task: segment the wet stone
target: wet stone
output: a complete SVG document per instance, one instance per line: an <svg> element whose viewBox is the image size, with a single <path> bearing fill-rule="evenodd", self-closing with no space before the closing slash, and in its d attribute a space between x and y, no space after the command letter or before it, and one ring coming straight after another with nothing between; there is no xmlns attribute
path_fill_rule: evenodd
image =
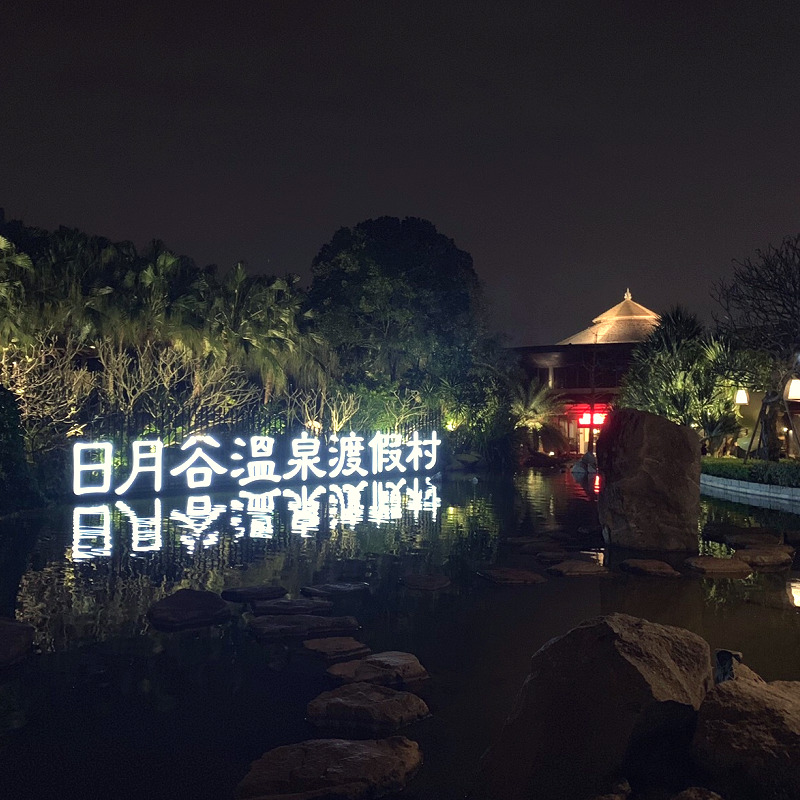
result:
<svg viewBox="0 0 800 800"><path fill-rule="evenodd" d="M352 637L328 637L326 638L310 639L303 642L304 650L308 653L319 657L331 664L343 661L358 659L367 656L372 652L369 647Z"/></svg>
<svg viewBox="0 0 800 800"><path fill-rule="evenodd" d="M740 559L736 558L725 559L712 556L696 556L686 559L685 565L696 572L708 577L733 578L745 578L752 572L752 568L746 563Z"/></svg>
<svg viewBox="0 0 800 800"><path fill-rule="evenodd" d="M667 563L659 560L651 559L627 559L620 563L620 570L633 574L658 577L680 577L680 573L674 569Z"/></svg>
<svg viewBox="0 0 800 800"><path fill-rule="evenodd" d="M348 595L367 593L370 588L370 584L363 582L340 582L336 583L329 583L303 587L300 590L301 594L311 597L326 597Z"/></svg>
<svg viewBox="0 0 800 800"><path fill-rule="evenodd" d="M429 716L429 709L425 702L414 694L364 682L358 682L345 685L321 694L307 705L308 720L317 727L351 735L364 735L381 736L388 735L411 723Z"/></svg>
<svg viewBox="0 0 800 800"><path fill-rule="evenodd" d="M407 575L402 578L402 582L408 589L422 591L438 591L446 589L450 587L451 583L450 579L444 575L432 574L434 575Z"/></svg>
<svg viewBox="0 0 800 800"><path fill-rule="evenodd" d="M259 641L279 641L287 639L303 639L353 635L359 628L359 622L352 616L330 617L296 614L298 615L272 615L255 617L249 620L249 628Z"/></svg>
<svg viewBox="0 0 800 800"><path fill-rule="evenodd" d="M22 660L31 649L34 635L34 628L30 625L6 618L0 618L0 667L9 666Z"/></svg>
<svg viewBox="0 0 800 800"><path fill-rule="evenodd" d="M260 586L253 586L230 588L222 591L221 596L224 600L232 602L245 603L260 601L266 601L284 597L288 592L283 586L267 585Z"/></svg>
<svg viewBox="0 0 800 800"><path fill-rule="evenodd" d="M282 598L274 600L255 601L251 603L251 609L254 615L258 616L269 615L293 615L297 614L314 615L323 615L330 612L334 604L330 601L320 598L298 598L294 599Z"/></svg>
<svg viewBox="0 0 800 800"><path fill-rule="evenodd" d="M479 571L478 575L494 583L506 585L530 585L543 583L547 581L543 576L530 570L504 567L496 567Z"/></svg>
<svg viewBox="0 0 800 800"><path fill-rule="evenodd" d="M610 574L607 569L594 561L584 560L569 560L553 565L547 569L548 574L560 577L576 577L606 575Z"/></svg>
<svg viewBox="0 0 800 800"><path fill-rule="evenodd" d="M743 549L736 549L735 556L749 565L754 569L758 571L779 571L791 567L793 560L793 555L777 548L771 549L759 549L748 547Z"/></svg>
<svg viewBox="0 0 800 800"><path fill-rule="evenodd" d="M149 608L147 615L150 622L157 630L172 631L221 624L227 622L231 615L230 608L220 596L212 592L201 590L182 589L156 602Z"/></svg>
<svg viewBox="0 0 800 800"><path fill-rule="evenodd" d="M342 683L363 682L395 688L414 688L429 678L429 674L413 654L399 651L385 651L357 660L334 665L327 670L328 674Z"/></svg>
<svg viewBox="0 0 800 800"><path fill-rule="evenodd" d="M241 800L256 798L260 800L311 800L316 797L343 800L365 800L402 790L422 764L422 755L417 743L398 735L384 739L374 740L317 739L272 749L250 765L250 771L237 788L236 796Z"/></svg>

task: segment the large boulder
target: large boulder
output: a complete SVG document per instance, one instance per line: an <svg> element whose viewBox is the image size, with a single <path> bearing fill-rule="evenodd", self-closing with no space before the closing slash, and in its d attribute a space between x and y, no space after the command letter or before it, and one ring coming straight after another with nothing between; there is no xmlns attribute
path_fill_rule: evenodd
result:
<svg viewBox="0 0 800 800"><path fill-rule="evenodd" d="M618 613L586 621L563 636L549 641L532 657L531 670L500 736L481 760L479 797L527 800L532 797L554 797L579 800L602 791L619 773L630 753L639 753L659 737L689 744L697 710L714 681L709 644L691 632Z"/></svg>
<svg viewBox="0 0 800 800"><path fill-rule="evenodd" d="M597 442L598 463L604 482L598 505L604 537L608 543L636 550L655 551L696 551L698 544L698 528L700 488L700 443L697 434L690 427L677 425L656 415L631 409L620 409L612 412L607 418Z"/></svg>
<svg viewBox="0 0 800 800"><path fill-rule="evenodd" d="M399 735L384 739L359 741L339 739L316 739L272 749L250 765L250 771L237 788L237 799L256 798L260 800L358 800L380 797L387 793L401 791L422 764L422 755L417 743Z"/></svg>
<svg viewBox="0 0 800 800"><path fill-rule="evenodd" d="M760 682L752 680L729 680L719 684L708 693L700 709L693 744L693 757L711 776L727 800L754 798L761 800L786 800L800 797L800 682Z"/></svg>

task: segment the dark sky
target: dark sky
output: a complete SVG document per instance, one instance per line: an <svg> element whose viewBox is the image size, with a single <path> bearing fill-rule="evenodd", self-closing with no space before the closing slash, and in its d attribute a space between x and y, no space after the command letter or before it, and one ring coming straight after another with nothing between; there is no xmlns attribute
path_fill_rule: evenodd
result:
<svg viewBox="0 0 800 800"><path fill-rule="evenodd" d="M679 302L708 317L712 282L729 273L732 262L800 230L800 3L788 2L472 2L468 0L296 0L235 2L51 2L5 0L0 47L0 202L9 217L48 228L63 224L142 245L155 237L198 261L227 267L242 258L253 271L309 275L310 260L339 227L382 215L425 217L472 255L491 304L494 322L517 344L549 343L577 331L631 288L634 299L659 312Z"/></svg>

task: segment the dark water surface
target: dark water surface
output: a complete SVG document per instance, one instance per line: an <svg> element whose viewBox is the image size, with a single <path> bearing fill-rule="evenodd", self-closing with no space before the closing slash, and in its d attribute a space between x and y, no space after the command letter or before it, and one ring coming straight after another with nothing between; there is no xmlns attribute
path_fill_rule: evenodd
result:
<svg viewBox="0 0 800 800"><path fill-rule="evenodd" d="M271 582L298 594L301 586L333 580L366 580L372 589L369 597L337 601L336 613L353 613L363 625L362 640L374 650L405 650L415 653L433 677L425 694L433 717L401 732L421 744L426 764L402 796L415 800L456 800L468 792L478 759L500 729L528 669L530 657L543 643L589 617L619 611L694 630L713 646L742 650L747 663L767 679L800 680L800 573L716 582L689 577L671 580L639 578L614 571L611 578L554 579L533 587L500 587L481 580L475 570L493 564L535 567L534 560L501 543L510 536L550 536L583 557L615 563L598 538L594 487L577 484L570 475L529 472L506 480L447 480L411 509L409 497L382 505L374 492L365 502L364 521L328 530L317 518L300 531L290 509L278 507L268 520L225 498L163 500L161 525L153 525L153 501L77 515L72 507L6 524L0 533L0 616L14 616L36 626L36 652L20 665L0 672L0 799L82 798L223 800L232 797L250 762L272 747L319 736L304 720L306 702L330 687L319 664L283 648L262 646L250 637L243 622L208 630L167 634L150 629L145 616L149 604L180 587L212 589ZM704 500L700 527L709 520L764 525L778 530L798 528L799 517ZM437 594L408 591L398 580L406 573L446 573L453 587Z"/></svg>

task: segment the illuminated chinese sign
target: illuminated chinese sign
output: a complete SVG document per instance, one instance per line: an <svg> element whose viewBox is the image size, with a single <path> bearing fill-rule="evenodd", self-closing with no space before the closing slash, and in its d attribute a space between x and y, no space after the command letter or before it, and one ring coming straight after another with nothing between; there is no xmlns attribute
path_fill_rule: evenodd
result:
<svg viewBox="0 0 800 800"><path fill-rule="evenodd" d="M305 431L298 437L282 443L269 436L236 437L226 443L211 435L191 435L177 448L165 448L159 440L138 440L131 444L129 466L124 476L115 467L115 452L112 442L77 443L73 447L73 491L75 495L124 495L128 492L159 494L168 482L171 489L204 490L214 491L232 485L263 493L265 488L273 488L280 495L282 483L304 483L335 479L358 479L385 475L398 478L407 473L430 472L436 468L440 440L434 430L426 439L417 431L406 437L396 433L375 433L369 441L353 432L342 436L331 435L325 442ZM294 494L301 505L309 490L304 488ZM343 494L336 502L345 503Z"/></svg>
<svg viewBox="0 0 800 800"><path fill-rule="evenodd" d="M73 510L72 558L76 561L108 557L121 528L130 529L130 552L142 554L161 550L165 541L178 540L190 553L218 546L223 535L233 539L272 539L280 529L304 538L338 527L354 528L358 523L391 524L404 518L417 523L424 517L432 521L436 519L441 502L436 485L429 478L416 476L389 481L363 480L353 483L275 488L259 493L243 489L227 500L207 494L196 494L172 500L173 505L158 497L127 503L121 500L98 504L76 506Z"/></svg>

